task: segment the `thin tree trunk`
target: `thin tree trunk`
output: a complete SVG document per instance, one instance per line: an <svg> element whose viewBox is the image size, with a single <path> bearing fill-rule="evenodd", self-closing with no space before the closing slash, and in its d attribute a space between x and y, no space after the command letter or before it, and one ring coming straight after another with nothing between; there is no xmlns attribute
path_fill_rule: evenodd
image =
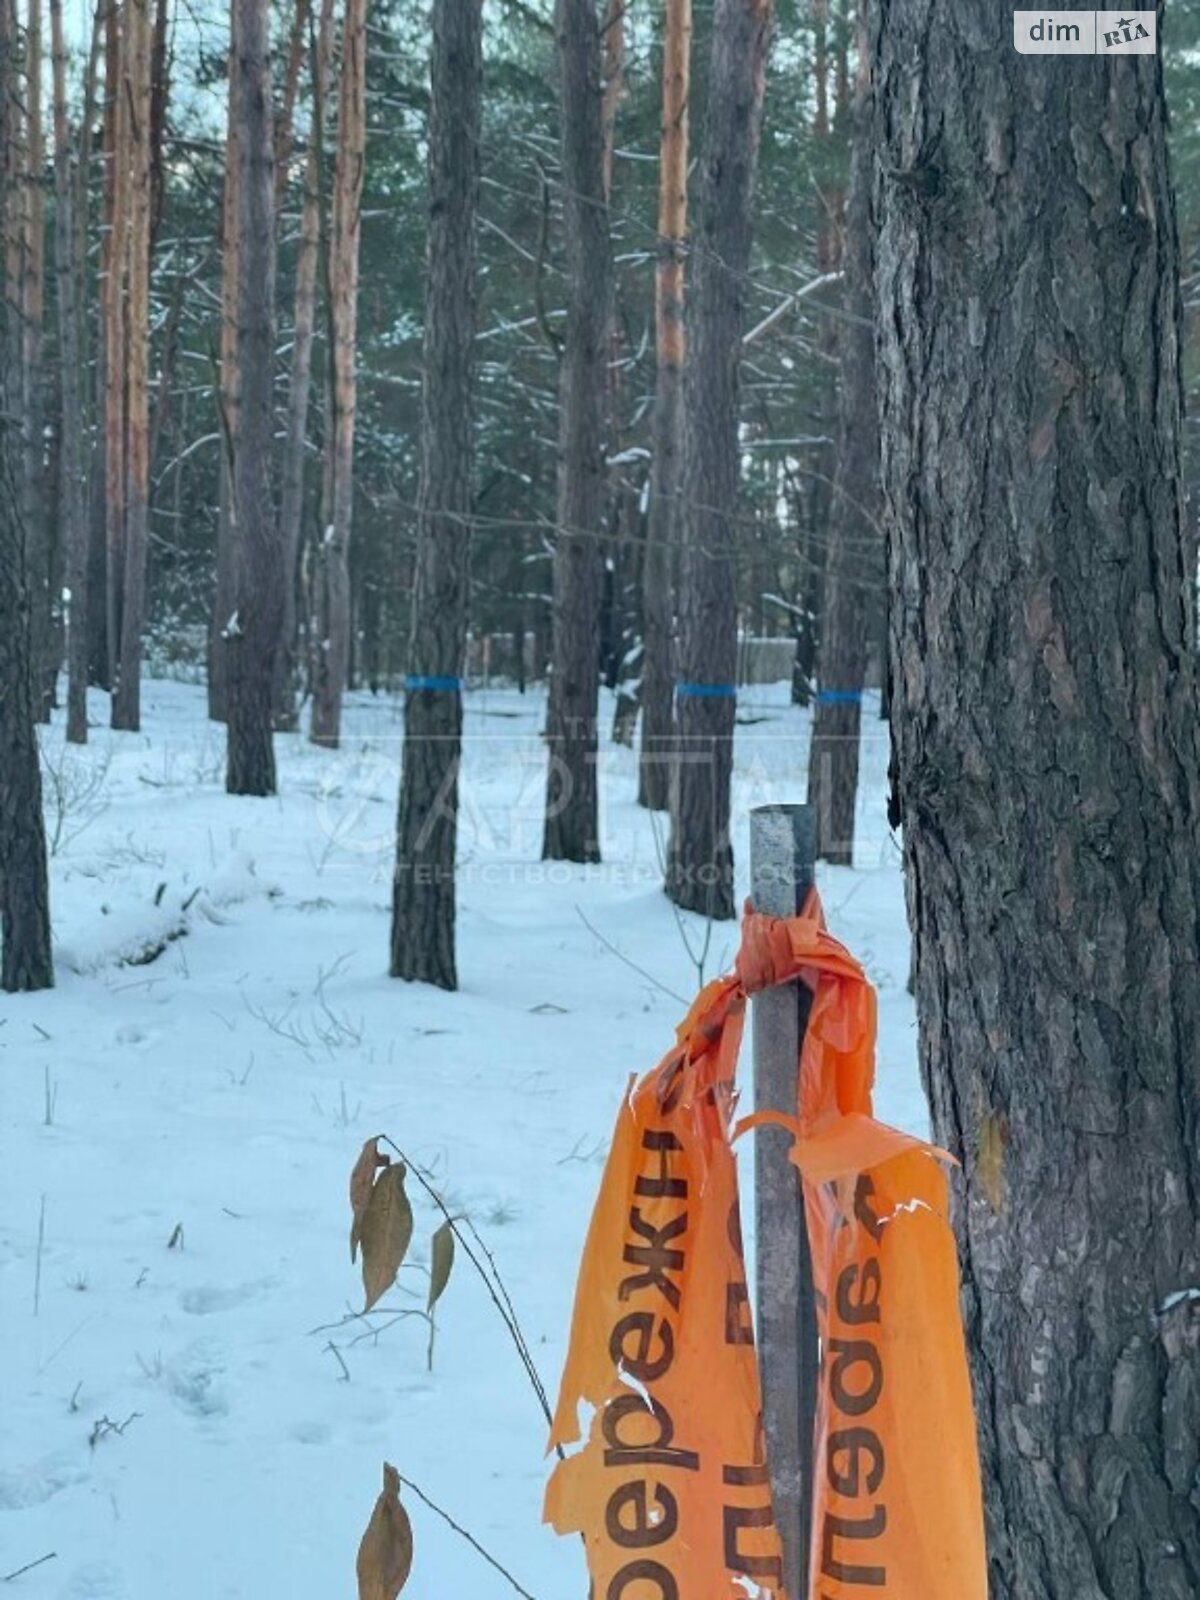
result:
<svg viewBox="0 0 1200 1600"><path fill-rule="evenodd" d="M284 572L283 616L275 669L275 723L277 731L295 731L298 720L294 679L296 650L298 561L303 510L304 473L320 221L319 151L316 144L322 127L333 0L322 0L318 35L310 50L311 13L309 0L295 0L281 101L275 125L275 199L277 227L282 217L294 148L295 110L306 52L310 57L313 82L313 123L304 170L300 240L296 263L292 355L280 480L280 532Z"/></svg>
<svg viewBox="0 0 1200 1600"><path fill-rule="evenodd" d="M23 430L22 513L26 531L29 579L31 591L36 715L39 722L49 722L54 696L57 663L55 649L51 579L53 563L53 531L46 504L44 420L46 383L43 368L45 242L45 210L43 184L45 165L42 95L42 0L27 0L25 62L24 175L21 310L23 340L21 421Z"/></svg>
<svg viewBox="0 0 1200 1600"><path fill-rule="evenodd" d="M126 81L128 96L128 132L124 147L128 166L128 293L126 305L126 415L123 568L112 580L120 585L120 659L112 698L112 727L136 732L140 726L140 685L149 510L149 367L150 315L149 292L152 203L151 118L151 33L150 0L126 0Z"/></svg>
<svg viewBox="0 0 1200 1600"><path fill-rule="evenodd" d="M294 731L298 720L295 679L298 655L298 624L297 597L303 523L305 466L321 233L321 138L324 126L333 22L333 0L322 0L313 64L313 123L305 165L300 237L296 264L292 359L281 479L280 530L284 569L283 619L276 668L275 702L277 727Z"/></svg>
<svg viewBox="0 0 1200 1600"><path fill-rule="evenodd" d="M622 466L614 466L610 472L607 530L610 552L606 562L609 595L609 622L603 650L605 685L615 691L611 731L612 744L633 749L638 717L643 650L641 616L642 558L644 551L644 519L639 516L638 500ZM624 449L619 424L622 389L615 370L620 341L611 344L614 370L612 374L613 403L610 409L610 441L618 456Z"/></svg>
<svg viewBox="0 0 1200 1600"><path fill-rule="evenodd" d="M739 481L739 367L744 318L745 279L750 263L753 191L761 122L771 0L715 0L707 137L700 195L700 224L692 259L684 404L685 435L680 524L683 550L675 722L677 744L666 889L678 905L722 920L734 916L732 849L729 834L737 655L736 523Z"/></svg>
<svg viewBox="0 0 1200 1600"><path fill-rule="evenodd" d="M335 749L339 743L343 694L347 688L350 660L351 610L350 546L354 487L354 449L357 405L356 358L361 209L365 153L366 30L365 25L366 0L346 0L338 101L338 132L330 252L331 319L333 339L333 432L330 455L330 518L320 544L318 625L311 736L314 743Z"/></svg>
<svg viewBox="0 0 1200 1600"><path fill-rule="evenodd" d="M0 986L7 992L43 989L53 985L46 854L38 748L34 724L34 679L25 540L19 495L18 412L21 396L21 332L14 283L7 281L0 306ZM14 227L11 184L15 164L10 161L14 136L14 21L10 0L0 0L0 244L7 266Z"/></svg>
<svg viewBox="0 0 1200 1600"><path fill-rule="evenodd" d="M624 452L625 397L623 379L625 335L615 282L611 298L608 349L608 403L607 442L608 468L606 527L608 546L606 558L607 617L602 621L602 676L607 687L616 691L611 732L612 743L631 747L637 721L641 647L640 590L640 541L634 539L636 499L631 505L628 465L621 459ZM604 198L611 215L617 120L621 101L627 93L626 16L630 0L606 0L602 39L603 84L602 117Z"/></svg>
<svg viewBox="0 0 1200 1600"><path fill-rule="evenodd" d="M277 220L282 209L287 187L294 140L295 105L298 97L301 72L308 44L310 27L310 0L295 0L286 64L284 70L281 103L275 126L275 202Z"/></svg>
<svg viewBox="0 0 1200 1600"><path fill-rule="evenodd" d="M916 963L921 1060L937 1139L962 1161L965 1195L957 1216L966 1314L979 1410L993 1600L1193 1600L1200 1591L1200 1097L1197 1068L1200 1033L1200 780L1193 586L1181 464L1181 306L1161 56L1075 62L1012 55L1010 19L987 0L893 0L873 12L878 37L875 183L882 478L890 543L893 733Z"/></svg>
<svg viewBox="0 0 1200 1600"><path fill-rule="evenodd" d="M456 989L455 872L462 717L461 678L468 623L470 525L474 460L473 413L477 194L480 168L482 45L482 0L435 0L429 133L429 219L417 551L391 933L391 975Z"/></svg>
<svg viewBox="0 0 1200 1600"><path fill-rule="evenodd" d="M103 284L105 270L101 267L97 337L95 342L94 403L87 504L88 536L87 632L89 684L107 691L111 689L107 635L107 569L106 480L108 376ZM106 250L106 236L100 241L102 261Z"/></svg>
<svg viewBox="0 0 1200 1600"><path fill-rule="evenodd" d="M192 263L186 263L176 273L162 331L160 356L152 406L149 441L149 472L153 482L160 459L162 444L173 426L173 415L179 348L180 327L188 288L193 281L196 269ZM188 435L179 429L177 437L185 440Z"/></svg>
<svg viewBox="0 0 1200 1600"><path fill-rule="evenodd" d="M850 194L842 247L846 317L840 330L839 443L830 520L830 546L826 560L815 702L807 795L816 815L818 856L834 864L852 866L858 781L861 703L869 652L867 591L880 566L881 540L878 511L878 432L876 410L870 198L872 168L870 55L865 27L860 32Z"/></svg>
<svg viewBox="0 0 1200 1600"><path fill-rule="evenodd" d="M226 128L225 182L222 219L223 264L218 399L222 443L219 476L214 609L209 643L208 706L210 719L224 721L228 715L228 684L226 678L230 656L226 647L235 609L237 545L234 505L235 442L239 427L240 379L238 364L239 284L240 280L239 183L241 129L239 124L234 84L237 71L237 32L240 10L237 0L230 0L229 80L230 84Z"/></svg>
<svg viewBox="0 0 1200 1600"><path fill-rule="evenodd" d="M615 151L616 127L620 104L627 91L626 74L626 16L630 0L605 0L602 27L602 100L601 111L602 133L602 183L606 204L611 204Z"/></svg>
<svg viewBox="0 0 1200 1600"><path fill-rule="evenodd" d="M2 232L5 293L12 320L10 332L14 342L9 358L9 381L13 386L14 421L20 425L19 407L23 394L22 282L25 232L24 214L26 193L24 124L27 105L18 83L20 55L15 0L7 0L9 11L6 21L8 44L9 77L5 147L0 153L4 163L4 180L7 203L5 212L0 218ZM19 435L13 462L18 495L23 472L23 435Z"/></svg>
<svg viewBox="0 0 1200 1600"><path fill-rule="evenodd" d="M91 306L102 315L102 293L91 293L89 267L89 231L97 94L105 28L106 0L97 0L92 15L90 46L84 70L76 159L72 173L72 256L77 322L80 405L85 430L81 447L81 468L84 478L84 544L86 559L85 605L74 610L71 625L84 631L88 682L95 683L103 676L106 651L104 628L106 601L103 565L103 339L92 339Z"/></svg>
<svg viewBox="0 0 1200 1600"><path fill-rule="evenodd" d="M96 0L92 15L89 49L83 75L81 116L79 130L79 159L75 171L76 194L73 209L73 220L75 232L75 253L77 260L84 261L86 254L88 203L91 187L91 164L94 153L94 127L100 64L103 52L108 0Z"/></svg>
<svg viewBox="0 0 1200 1600"><path fill-rule="evenodd" d="M641 727L638 801L650 809L665 810L669 807L673 687L672 659L675 603L675 538L681 458L681 399L685 341L684 320L685 252L687 231L692 0L667 0L664 41L656 283L656 321L657 349L650 495L643 574L644 653L641 692Z"/></svg>
<svg viewBox="0 0 1200 1600"><path fill-rule="evenodd" d="M555 15L561 120L563 212L565 225L569 305L561 374L557 535L554 559L553 643L547 731L549 757L543 858L591 862L600 859L597 777L597 715L603 563L599 536L603 525L605 494L606 361L610 321L611 261L604 184L603 93L599 28L595 0L557 0Z"/></svg>
<svg viewBox="0 0 1200 1600"><path fill-rule="evenodd" d="M102 219L97 297L95 376L95 420L92 444L88 510L89 577L88 596L89 681L95 686L110 691L112 686L108 623L109 599L108 572L109 451L110 447L109 408L110 280L113 262L116 185L116 124L119 95L119 0L97 0L96 27L103 42L104 66L104 113L101 138L102 192ZM86 284L87 236L82 232L77 243L81 286ZM81 176L80 201L87 197L87 174ZM100 41L94 37L94 50Z"/></svg>
<svg viewBox="0 0 1200 1600"><path fill-rule="evenodd" d="M164 213L166 194L164 150L173 58L170 45L170 0L154 0L155 10L147 67L150 82L149 127L150 204L148 226L148 236L151 250L158 236Z"/></svg>
<svg viewBox="0 0 1200 1600"><path fill-rule="evenodd" d="M796 618L797 647L792 680L792 703L805 707L812 705L825 621L826 571L829 550L836 533L834 502L835 489L827 473L811 478L802 546L802 608ZM813 0L815 106L812 134L817 177L815 188L818 209L816 259L819 276L835 273L840 269L844 201L837 175L838 165L829 112L828 0ZM839 425L840 397L838 387L838 326L831 316L818 319L816 346L818 357L814 413L821 431L835 434Z"/></svg>
<svg viewBox="0 0 1200 1600"><path fill-rule="evenodd" d="M88 556L83 471L83 413L81 393L81 347L75 255L74 217L75 183L68 112L67 60L61 0L50 0L54 94L55 168L56 205L55 233L61 392L60 471L60 499L61 535L66 551L68 602L68 661L67 740L76 743L87 743L88 638L87 633Z"/></svg>
<svg viewBox="0 0 1200 1600"><path fill-rule="evenodd" d="M234 614L223 635L224 671L227 693L227 792L263 796L275 793L276 777L273 744L273 671L282 615L282 554L272 496L275 251L274 218L273 125L267 0L233 0L236 44L232 119L238 127L236 232L240 240L238 252L236 365L239 387L233 456Z"/></svg>
<svg viewBox="0 0 1200 1600"><path fill-rule="evenodd" d="M112 92L112 130L109 179L110 199L104 290L105 356L105 497L108 677L115 698L119 685L126 522L126 431L127 427L126 386L129 343L126 286L129 251L129 223L132 197L129 152L130 128L129 33L131 0L113 0L108 42Z"/></svg>

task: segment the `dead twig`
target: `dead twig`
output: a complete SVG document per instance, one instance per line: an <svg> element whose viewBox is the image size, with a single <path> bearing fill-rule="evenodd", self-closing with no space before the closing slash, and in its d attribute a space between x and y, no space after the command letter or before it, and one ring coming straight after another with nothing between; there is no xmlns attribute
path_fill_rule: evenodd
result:
<svg viewBox="0 0 1200 1600"><path fill-rule="evenodd" d="M647 970L635 962L623 952L591 923L580 905L576 904L575 909L578 916L590 933L612 954L625 965L659 990L682 1006L686 1010L688 1003L683 997L663 983Z"/></svg>
<svg viewBox="0 0 1200 1600"><path fill-rule="evenodd" d="M129 1415L123 1423L115 1423L105 1416L95 1422L88 1440L89 1448L94 1450L102 1439L111 1435L122 1436L133 1422L140 1419L143 1414L135 1412Z"/></svg>
<svg viewBox="0 0 1200 1600"><path fill-rule="evenodd" d="M536 1600L501 1563L486 1550L484 1546L452 1517L425 1494L417 1485L407 1478L400 1476L400 1483L420 1500L464 1540L495 1570L502 1576L523 1600Z"/></svg>
<svg viewBox="0 0 1200 1600"><path fill-rule="evenodd" d="M453 1214L419 1165L413 1162L388 1135L380 1135L381 1140L390 1145L441 1213L459 1245L483 1282L496 1310L508 1331L548 1425L554 1420L548 1396L526 1340L514 1306L491 1251L480 1237L469 1217L460 1217ZM565 1455L561 1446L555 1446L560 1459Z"/></svg>
<svg viewBox="0 0 1200 1600"><path fill-rule="evenodd" d="M342 1381L349 1383L351 1379L350 1371L337 1345L330 1339L324 1348L333 1354L342 1371Z"/></svg>
<svg viewBox="0 0 1200 1600"><path fill-rule="evenodd" d="M8 1583L37 1568L57 1558L57 1552L50 1552L42 1557L19 1568L7 1574L1 1581Z"/></svg>

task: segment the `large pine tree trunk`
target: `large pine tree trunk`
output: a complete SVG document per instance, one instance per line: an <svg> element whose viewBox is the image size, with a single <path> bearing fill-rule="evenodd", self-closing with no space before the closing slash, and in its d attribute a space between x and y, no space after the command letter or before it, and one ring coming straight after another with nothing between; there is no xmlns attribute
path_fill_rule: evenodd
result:
<svg viewBox="0 0 1200 1600"><path fill-rule="evenodd" d="M124 534L122 571L112 574L112 582L120 587L119 665L113 692L112 727L136 732L140 726L140 682L149 514L149 445L150 244L152 209L151 114L151 23L148 0L126 0L125 72L128 100L128 132L124 147L128 168L125 189L128 200L128 293L125 313L126 365Z"/></svg>
<svg viewBox="0 0 1200 1600"><path fill-rule="evenodd" d="M708 123L688 308L684 406L684 453L679 520L683 555L675 716L676 748L666 889L677 905L721 919L734 916L732 852L729 835L737 644L736 525L739 477L739 368L752 229L752 204L762 111L770 0L715 0Z"/></svg>
<svg viewBox="0 0 1200 1600"><path fill-rule="evenodd" d="M233 444L233 616L223 633L227 736L226 791L237 794L270 795L276 786L273 734L274 665L282 616L282 554L272 495L275 253L274 212L273 120L268 30L268 0L234 0L236 49L232 85L238 134L236 195L238 247L236 366L240 383Z"/></svg>
<svg viewBox="0 0 1200 1600"><path fill-rule="evenodd" d="M306 455L321 236L321 138L325 121L334 0L322 0L313 61L313 115L304 169L301 223L295 275L292 357L280 489L280 531L284 572L283 618L277 659L275 696L277 727L292 731L298 725L296 671L298 651L298 607L299 564L302 542Z"/></svg>
<svg viewBox="0 0 1200 1600"><path fill-rule="evenodd" d="M469 593L468 567L473 467L472 406L475 293L475 245L481 111L481 0L437 0L434 11L429 143L429 219L417 564L413 606L391 939L392 976L455 988L455 869L462 716L460 677L465 652Z"/></svg>
<svg viewBox="0 0 1200 1600"><path fill-rule="evenodd" d="M684 356L684 250L686 245L692 0L666 0L664 31L656 289L657 354L651 478L642 592L644 651L642 674L639 803L651 809L666 810L669 804L673 685L672 659L675 599L675 535L681 459L681 403Z"/></svg>
<svg viewBox="0 0 1200 1600"><path fill-rule="evenodd" d="M76 265L74 214L76 190L68 107L67 59L61 0L50 0L54 95L55 250L61 383L60 498L61 539L65 547L68 602L68 657L67 740L77 743L87 742L88 624L88 531L84 499L82 375L79 293Z"/></svg>
<svg viewBox="0 0 1200 1600"><path fill-rule="evenodd" d="M876 190L882 471L890 549L893 726L914 938L921 1053L937 1139L964 1162L965 1197L958 1222L988 1507L992 1600L1193 1600L1200 1591L1200 1044L1197 681L1182 477L1179 260L1159 57L1077 61L1012 55L1009 15L984 0L894 0L878 9Z"/></svg>
<svg viewBox="0 0 1200 1600"><path fill-rule="evenodd" d="M354 486L354 450L357 402L356 357L361 211L366 135L366 0L346 0L338 99L338 134L330 247L330 277L333 384L332 438L330 452L330 518L321 538L311 738L315 744L336 748L339 743L343 694L348 686L351 651L351 594L350 549Z"/></svg>
<svg viewBox="0 0 1200 1600"><path fill-rule="evenodd" d="M878 508L878 434L875 390L871 215L872 152L870 51L865 28L860 31L850 193L841 250L847 316L840 329L839 441L831 510L829 547L826 562L807 795L816 815L818 856L837 865L853 864L862 694L869 652L867 591L879 570L881 554Z"/></svg>
<svg viewBox="0 0 1200 1600"><path fill-rule="evenodd" d="M10 284L0 301L0 986L7 992L41 989L53 985L46 859L38 749L34 725L34 682L26 546L19 497L21 450L20 402L21 334ZM9 160L14 133L14 18L8 0L0 0L0 247L6 260L14 222L10 180L14 166Z"/></svg>
<svg viewBox="0 0 1200 1600"><path fill-rule="evenodd" d="M552 661L547 726L549 757L543 858L590 862L600 859L596 758L603 561L600 540L605 504L606 358L608 349L611 266L604 182L603 91L599 26L595 0L557 0L555 15L561 122L562 185L569 300L560 385L559 467L554 578Z"/></svg>

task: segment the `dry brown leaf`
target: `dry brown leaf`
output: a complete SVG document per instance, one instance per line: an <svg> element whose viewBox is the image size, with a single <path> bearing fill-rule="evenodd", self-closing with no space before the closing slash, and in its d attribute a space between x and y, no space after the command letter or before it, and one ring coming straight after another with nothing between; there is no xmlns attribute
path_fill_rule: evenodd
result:
<svg viewBox="0 0 1200 1600"><path fill-rule="evenodd" d="M376 1503L359 1548L357 1563L359 1600L395 1600L407 1582L413 1561L413 1536L410 1520L400 1500L400 1478L395 1468L385 1462L383 1470L384 1487Z"/></svg>
<svg viewBox="0 0 1200 1600"><path fill-rule="evenodd" d="M391 1157L378 1151L378 1136L366 1141L351 1173L349 1189L353 1218L350 1238L351 1260L355 1261L361 1234L361 1220L369 1202L377 1170L390 1164Z"/></svg>
<svg viewBox="0 0 1200 1600"><path fill-rule="evenodd" d="M413 1215L404 1184L406 1169L401 1162L386 1168L373 1187L359 1226L358 1236L363 1252L363 1278L366 1295L365 1311L369 1311L395 1282L412 1237Z"/></svg>
<svg viewBox="0 0 1200 1600"><path fill-rule="evenodd" d="M452 1225L448 1219L440 1225L433 1236L431 1247L430 1283L427 1311L432 1311L447 1286L454 1263L455 1249L455 1238Z"/></svg>

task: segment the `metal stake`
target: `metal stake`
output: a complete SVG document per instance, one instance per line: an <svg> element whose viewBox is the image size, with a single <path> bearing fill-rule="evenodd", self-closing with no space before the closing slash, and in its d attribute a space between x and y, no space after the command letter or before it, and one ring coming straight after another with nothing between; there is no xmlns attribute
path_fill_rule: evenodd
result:
<svg viewBox="0 0 1200 1600"><path fill-rule="evenodd" d="M813 1472L813 1443L818 1361L816 1316L811 1263L800 1174L787 1157L792 1139L783 1129L767 1127L756 1132L757 1342L773 1503L783 1549L785 1591L789 1600L807 1600ZM814 878L815 816L806 804L757 807L751 814L752 903L757 911L787 918L799 912ZM752 1000L754 1109L780 1109L794 1116L797 1108L797 1063L810 1003L809 992L798 983L765 991Z"/></svg>

